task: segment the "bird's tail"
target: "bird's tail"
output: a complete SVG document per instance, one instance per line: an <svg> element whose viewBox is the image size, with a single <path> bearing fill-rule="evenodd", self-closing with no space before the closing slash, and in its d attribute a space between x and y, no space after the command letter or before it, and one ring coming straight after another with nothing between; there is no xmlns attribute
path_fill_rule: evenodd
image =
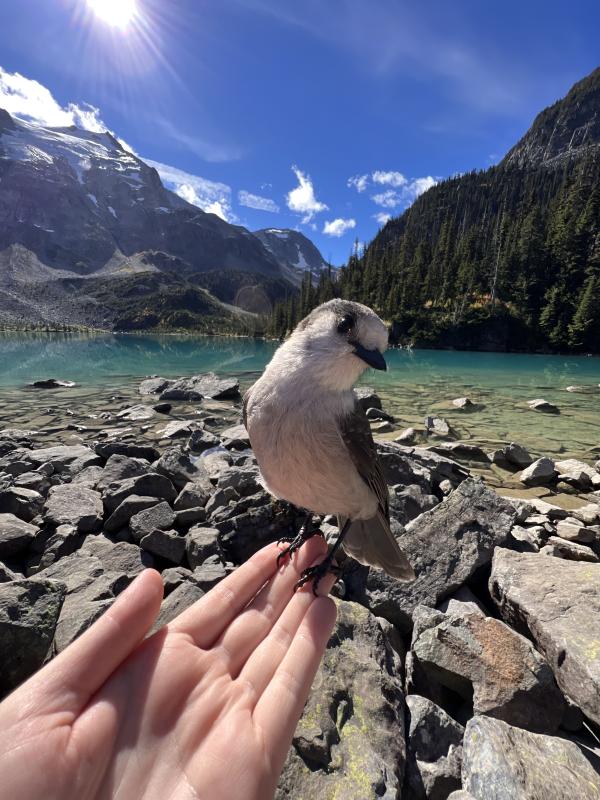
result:
<svg viewBox="0 0 600 800"><path fill-rule="evenodd" d="M389 575L399 580L406 581L412 581L416 577L413 569L406 555L399 546L391 530L388 522L382 514L378 513L374 518L367 520L357 520L352 523L345 537L342 545L346 553L362 564L384 570ZM341 530L347 519L338 515L338 524Z"/></svg>

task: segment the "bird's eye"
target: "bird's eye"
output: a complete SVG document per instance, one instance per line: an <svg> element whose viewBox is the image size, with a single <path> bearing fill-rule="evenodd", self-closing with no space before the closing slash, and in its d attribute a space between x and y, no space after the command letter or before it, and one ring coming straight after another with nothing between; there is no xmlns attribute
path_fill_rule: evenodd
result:
<svg viewBox="0 0 600 800"><path fill-rule="evenodd" d="M355 321L351 314L346 314L340 321L337 326L338 332L344 334L350 331L354 327Z"/></svg>

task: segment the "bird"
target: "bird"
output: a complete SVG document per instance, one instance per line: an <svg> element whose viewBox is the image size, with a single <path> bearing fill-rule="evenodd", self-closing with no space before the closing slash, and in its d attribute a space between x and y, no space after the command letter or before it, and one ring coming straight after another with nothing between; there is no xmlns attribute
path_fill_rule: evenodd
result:
<svg viewBox="0 0 600 800"><path fill-rule="evenodd" d="M399 546L390 528L388 488L379 462L368 419L352 387L368 367L378 370L388 369L383 354L389 344L386 324L368 306L349 300L333 299L318 306L301 321L276 351L261 376L243 396L242 416L260 471L264 487L275 497L307 511L307 517L298 534L284 539L290 545L278 555L278 560L292 554L308 538L321 532L312 525L313 515L337 515L338 536L323 562L304 571L295 588L312 580L315 595L320 579L333 568L335 554L340 547L358 562L381 570L401 581L414 581L415 574L406 555Z"/></svg>

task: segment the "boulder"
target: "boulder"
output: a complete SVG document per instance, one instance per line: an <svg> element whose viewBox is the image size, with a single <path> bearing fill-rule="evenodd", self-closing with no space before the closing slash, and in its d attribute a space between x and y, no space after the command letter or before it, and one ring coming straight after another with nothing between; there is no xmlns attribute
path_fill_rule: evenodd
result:
<svg viewBox="0 0 600 800"><path fill-rule="evenodd" d="M154 497L147 497L135 495L130 495L124 499L104 523L104 530L108 533L115 533L127 525L132 517L141 511L150 508L159 504L161 500Z"/></svg>
<svg viewBox="0 0 600 800"><path fill-rule="evenodd" d="M213 528L209 528L200 526L197 526L189 530L185 540L187 557L189 565L192 570L203 563L207 558L213 555L220 555L221 551L219 543L219 531Z"/></svg>
<svg viewBox="0 0 600 800"><path fill-rule="evenodd" d="M79 636L84 632L108 610L114 601L113 596L91 601L76 595L71 595L66 598L56 629L54 645L57 653L61 652Z"/></svg>
<svg viewBox="0 0 600 800"><path fill-rule="evenodd" d="M567 541L558 537L552 536L549 537L546 545L540 549L540 554L544 555L548 555L574 561L583 561L597 563L600 559L593 550L585 545L571 541Z"/></svg>
<svg viewBox="0 0 600 800"><path fill-rule="evenodd" d="M446 443L440 443L436 445L432 445L429 449L439 454L463 460L487 463L490 463L490 458L484 450L478 446L462 442L448 442Z"/></svg>
<svg viewBox="0 0 600 800"><path fill-rule="evenodd" d="M409 445L413 443L417 436L417 433L415 429L410 427L403 430L394 440L396 442L402 444Z"/></svg>
<svg viewBox="0 0 600 800"><path fill-rule="evenodd" d="M403 697L400 681L391 668L393 657L390 647L376 619L365 609L355 604L340 601L338 605L338 619L293 738L293 744L282 772L275 797L279 800L286 798L339 798L345 800L363 800L367 798L400 796L403 779L405 757Z"/></svg>
<svg viewBox="0 0 600 800"><path fill-rule="evenodd" d="M186 541L185 537L174 530L167 530L155 529L141 538L140 545L142 549L171 563L176 565L180 565L186 550Z"/></svg>
<svg viewBox="0 0 600 800"><path fill-rule="evenodd" d="M428 699L417 695L409 695L406 699L408 723L407 753L404 796L416 800L446 800L448 793L461 787L462 743L464 728L452 719L444 710Z"/></svg>
<svg viewBox="0 0 600 800"><path fill-rule="evenodd" d="M96 453L104 459L108 459L113 455L118 455L142 459L152 462L159 458L160 453L155 447L148 445L141 445L123 441L110 441L112 442L97 443L94 448Z"/></svg>
<svg viewBox="0 0 600 800"><path fill-rule="evenodd" d="M171 403L165 402L158 403L151 407L158 413L163 414L169 414L172 409Z"/></svg>
<svg viewBox="0 0 600 800"><path fill-rule="evenodd" d="M517 443L512 442L500 449L494 452L491 460L495 463L501 466L505 464L523 469L532 464L533 459L527 450L522 446Z"/></svg>
<svg viewBox="0 0 600 800"><path fill-rule="evenodd" d="M187 444L187 449L193 453L201 453L209 449L211 449L220 445L220 439L215 435L203 428L198 428L190 432Z"/></svg>
<svg viewBox="0 0 600 800"><path fill-rule="evenodd" d="M76 383L72 381L53 378L43 379L34 381L29 385L33 388L44 389L72 388L76 386Z"/></svg>
<svg viewBox="0 0 600 800"><path fill-rule="evenodd" d="M441 494L440 485L444 480L448 480L453 488L469 476L469 470L451 459L425 448L404 446L396 442L381 442L377 443L377 450L382 469L388 484L394 486L399 484L403 486L418 485L428 494Z"/></svg>
<svg viewBox="0 0 600 800"><path fill-rule="evenodd" d="M32 489L24 488L13 486L0 492L0 513L7 513L12 514L28 523L41 512L44 502L44 498L39 492Z"/></svg>
<svg viewBox="0 0 600 800"><path fill-rule="evenodd" d="M358 402L365 412L370 408L375 408L382 409L382 403L380 398L372 387L364 386L359 386L354 389L354 393Z"/></svg>
<svg viewBox="0 0 600 800"><path fill-rule="evenodd" d="M147 497L155 497L172 503L177 495L174 486L166 476L154 472L150 472L136 477L130 478L110 484L106 489L103 500L106 513L111 515L123 501L131 495Z"/></svg>
<svg viewBox="0 0 600 800"><path fill-rule="evenodd" d="M165 476L171 480L175 487L181 489L190 482L199 482L206 481L208 476L199 458L193 459L179 448L173 447L166 450L161 457L153 466L157 472Z"/></svg>
<svg viewBox="0 0 600 800"><path fill-rule="evenodd" d="M26 460L29 465L29 469L35 469L43 465L48 464L52 466L54 472L68 472L70 467L76 462L79 470L81 470L88 466L96 465L100 463L98 457L89 447L82 445L60 445L51 447L33 450L24 451Z"/></svg>
<svg viewBox="0 0 600 800"><path fill-rule="evenodd" d="M140 394L144 396L156 394L159 394L170 385L174 382L161 377L154 377L145 380L141 383L138 390Z"/></svg>
<svg viewBox="0 0 600 800"><path fill-rule="evenodd" d="M80 485L71 483L55 486L50 489L43 511L45 524L55 527L66 524L72 524L81 533L90 533L101 529L103 517L103 505L101 495L97 492Z"/></svg>
<svg viewBox="0 0 600 800"><path fill-rule="evenodd" d="M511 539L510 544L512 549L518 550L520 552L539 552L544 545L548 537L548 533L542 525L535 525L531 527L524 527L517 525L511 529Z"/></svg>
<svg viewBox="0 0 600 800"><path fill-rule="evenodd" d="M483 615L478 608L476 613L459 609L459 613L437 614L424 618L419 627L415 626L411 648L413 659L413 670L421 670L428 681L450 689L468 701L472 699L474 713L487 715L536 732L553 733L559 727L565 708L565 704L550 668L528 640L500 621Z"/></svg>
<svg viewBox="0 0 600 800"><path fill-rule="evenodd" d="M5 559L19 554L26 550L35 537L38 532L37 527L9 513L0 513L0 559Z"/></svg>
<svg viewBox="0 0 600 800"><path fill-rule="evenodd" d="M592 486L592 482L597 474L595 469L589 465L581 461L574 459L567 459L556 462L555 467L558 472L558 480L563 481L583 491L589 490Z"/></svg>
<svg viewBox="0 0 600 800"><path fill-rule="evenodd" d="M521 472L519 478L521 482L528 486L540 486L545 485L553 481L556 477L558 473L552 460L543 456Z"/></svg>
<svg viewBox="0 0 600 800"><path fill-rule="evenodd" d="M544 413L553 414L560 414L559 408L543 399L535 399L527 402L528 407L532 410Z"/></svg>
<svg viewBox="0 0 600 800"><path fill-rule="evenodd" d="M417 574L416 580L411 583L400 582L378 570L370 570L365 585L353 589L350 597L366 605L378 616L383 616L405 632L412 628L412 613L417 605L422 604L433 607L460 587L482 566L490 562L495 548L507 541L516 513L512 505L478 480L467 479L442 502L410 523L397 540L407 555Z"/></svg>
<svg viewBox="0 0 600 800"><path fill-rule="evenodd" d="M481 716L470 720L466 727L463 745L463 759L462 778L464 788L478 800L566 800L596 800L600 795L600 776L574 743L565 739L532 733L509 725L499 720Z"/></svg>
<svg viewBox="0 0 600 800"><path fill-rule="evenodd" d="M424 421L427 434L443 438L449 436L451 432L449 423L445 419L433 416L427 416Z"/></svg>
<svg viewBox="0 0 600 800"><path fill-rule="evenodd" d="M583 544L593 542L596 538L592 529L582 524L579 520L570 517L563 520L558 521L556 527L557 536L568 541L581 543Z"/></svg>
<svg viewBox="0 0 600 800"><path fill-rule="evenodd" d="M46 568L61 558L74 552L81 546L84 540L84 534L80 533L73 525L61 525L46 538L42 535L38 538L45 540L38 545L38 540L34 541L31 550L36 551L27 561L26 574L30 576Z"/></svg>
<svg viewBox="0 0 600 800"><path fill-rule="evenodd" d="M516 553L499 547L494 555L492 572L489 583L491 595L506 622L532 639L553 670L558 684L567 698L596 723L600 722L600 564L581 563L555 558L545 558L542 566L538 554Z"/></svg>
<svg viewBox="0 0 600 800"><path fill-rule="evenodd" d="M459 397L461 398L456 398L452 400L452 404L455 408L463 410L469 410L474 409L475 405L470 398L466 397Z"/></svg>
<svg viewBox="0 0 600 800"><path fill-rule="evenodd" d="M197 585L191 580L185 580L176 587L162 602L159 614L149 634L151 634L159 630L200 599L206 593Z"/></svg>
<svg viewBox="0 0 600 800"><path fill-rule="evenodd" d="M207 480L199 483L191 482L186 483L174 502L174 509L177 511L205 506L211 494L211 483Z"/></svg>
<svg viewBox="0 0 600 800"><path fill-rule="evenodd" d="M171 508L167 502L164 501L138 512L130 518L129 523L130 532L134 541L140 542L142 538L157 530L167 530L172 528L175 522L175 517Z"/></svg>
<svg viewBox="0 0 600 800"><path fill-rule="evenodd" d="M196 567L192 574L192 579L197 586L206 592L210 591L214 586L222 580L229 574L227 569L222 563L215 560L217 556L211 556L208 560L201 565Z"/></svg>
<svg viewBox="0 0 600 800"><path fill-rule="evenodd" d="M96 483L96 489L102 493L113 483L142 475L148 472L150 468L149 464L145 459L135 458L118 454L113 454L108 459Z"/></svg>
<svg viewBox="0 0 600 800"><path fill-rule="evenodd" d="M0 670L0 697L4 696L35 672L44 662L51 646L66 590L64 585L58 582L38 579L17 579L9 582L0 583L0 651L2 655L2 666Z"/></svg>
<svg viewBox="0 0 600 800"><path fill-rule="evenodd" d="M184 421L180 420L173 420L168 423L162 428L157 431L158 436L162 439L176 439L189 437L192 432L195 432L199 423L193 420L188 420Z"/></svg>
<svg viewBox="0 0 600 800"><path fill-rule="evenodd" d="M228 428L220 432L220 437L223 444L228 450L244 450L250 447L250 439L247 431L244 425L240 424Z"/></svg>
<svg viewBox="0 0 600 800"><path fill-rule="evenodd" d="M581 521L586 525L593 525L600 522L600 505L593 503L591 503L581 507L570 511L571 516Z"/></svg>
<svg viewBox="0 0 600 800"><path fill-rule="evenodd" d="M204 508L200 507L193 508L175 511L175 526L179 529L187 529L192 525L206 521L206 512Z"/></svg>

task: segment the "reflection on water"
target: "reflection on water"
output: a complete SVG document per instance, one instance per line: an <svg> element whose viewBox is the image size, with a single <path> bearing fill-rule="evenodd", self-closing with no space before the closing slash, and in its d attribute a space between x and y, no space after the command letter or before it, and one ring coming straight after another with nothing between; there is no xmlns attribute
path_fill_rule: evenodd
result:
<svg viewBox="0 0 600 800"><path fill-rule="evenodd" d="M374 385L385 400L385 407L397 417L399 427L422 426L424 416L433 413L446 417L460 438L491 446L512 440L521 442L537 454L591 455L594 448L600 446L600 358L438 351L393 351L386 353L389 369L387 373L368 371L364 382ZM218 373L238 375L244 387L249 385L271 357L277 344L249 339L170 336L42 334L0 334L0 400L27 396L15 390L37 379L49 377L72 379L83 387L122 388L147 375L179 376L212 370ZM561 416L550 416L530 411L525 401L541 397L559 406ZM464 413L452 407L451 399L465 395L484 407L475 413ZM589 393L567 392L566 388L573 385L586 387Z"/></svg>

